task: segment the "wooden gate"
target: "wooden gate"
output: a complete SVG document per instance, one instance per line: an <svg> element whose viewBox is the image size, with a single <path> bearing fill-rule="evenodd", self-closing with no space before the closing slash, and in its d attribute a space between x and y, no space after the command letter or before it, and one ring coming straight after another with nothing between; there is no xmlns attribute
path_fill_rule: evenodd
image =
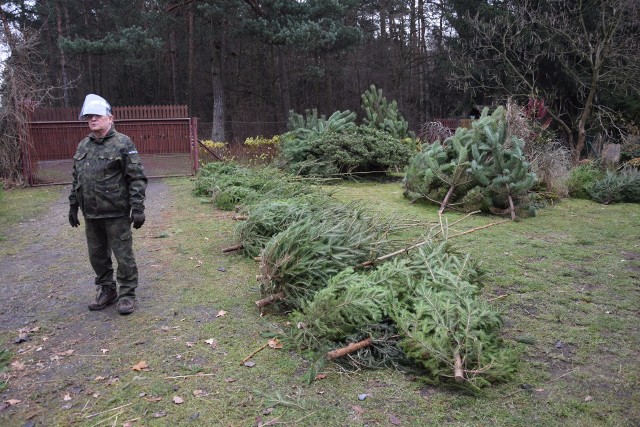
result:
<svg viewBox="0 0 640 427"><path fill-rule="evenodd" d="M147 177L160 177L194 175L198 168L197 119L188 117L188 106L133 106L131 107L113 107L113 113L116 130L130 137L138 149ZM90 133L87 122L78 120L79 108L43 108L34 110L28 124L28 132L27 145L24 149L24 174L31 186L71 183L72 158L79 142Z"/></svg>

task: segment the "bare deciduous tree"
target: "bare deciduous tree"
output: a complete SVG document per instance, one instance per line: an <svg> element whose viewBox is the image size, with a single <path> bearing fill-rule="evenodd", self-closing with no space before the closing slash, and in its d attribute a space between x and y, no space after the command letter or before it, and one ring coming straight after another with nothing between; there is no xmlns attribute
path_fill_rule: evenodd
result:
<svg viewBox="0 0 640 427"><path fill-rule="evenodd" d="M459 86L508 97L543 97L552 108L550 113L566 135L574 162L578 161L590 126L596 122L594 116L613 118L600 96L640 89L640 3L635 0L607 0L549 1L535 2L527 0L510 2L490 19L474 16L467 20L475 37L461 41L465 48L462 55L453 59L458 68L453 82Z"/></svg>
<svg viewBox="0 0 640 427"><path fill-rule="evenodd" d="M18 34L13 32L4 11L0 8L0 15L3 25L3 35L10 50L10 55L4 65L2 77L0 116L0 176L5 182L15 185L21 185L25 183L24 169L29 167L27 131L29 112L44 100L52 98L52 94L57 88L46 85L45 68L36 48L40 35L36 32L29 30L25 30Z"/></svg>

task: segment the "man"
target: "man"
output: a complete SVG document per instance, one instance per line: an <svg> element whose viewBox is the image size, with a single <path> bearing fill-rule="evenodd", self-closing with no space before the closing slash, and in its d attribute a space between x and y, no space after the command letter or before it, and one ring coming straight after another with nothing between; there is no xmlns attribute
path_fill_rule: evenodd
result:
<svg viewBox="0 0 640 427"><path fill-rule="evenodd" d="M136 148L128 136L115 131L110 105L105 99L90 93L85 99L80 115L80 120L86 120L92 133L81 141L74 156L73 182L69 198L70 204L69 221L73 228L79 225L78 212L81 208L85 221L85 228L90 262L96 274L95 283L97 287L96 300L89 305L89 310L101 310L117 301L118 312L124 315L132 313L135 307L135 293L138 282L138 271L133 252L132 243L131 223L138 230L145 222L144 204L147 179ZM111 252L117 260L117 274L118 290L114 281Z"/></svg>

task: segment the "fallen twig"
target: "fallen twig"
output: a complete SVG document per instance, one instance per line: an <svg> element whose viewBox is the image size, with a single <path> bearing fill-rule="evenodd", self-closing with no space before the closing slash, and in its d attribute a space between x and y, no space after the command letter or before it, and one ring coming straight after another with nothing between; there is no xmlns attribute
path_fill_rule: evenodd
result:
<svg viewBox="0 0 640 427"><path fill-rule="evenodd" d="M257 426L260 427L265 427L277 424L278 423L277 421L283 416L279 416L263 424L264 423L261 423Z"/></svg>
<svg viewBox="0 0 640 427"><path fill-rule="evenodd" d="M118 407L113 408L86 416L82 417L88 419L93 418L102 414L127 407L134 404L133 403L133 402L128 404L122 405Z"/></svg>
<svg viewBox="0 0 640 427"><path fill-rule="evenodd" d="M490 302L507 297L509 295L507 294L503 294L487 300L487 302Z"/></svg>
<svg viewBox="0 0 640 427"><path fill-rule="evenodd" d="M510 220L504 220L502 221L496 222L477 227L474 228L469 230L452 235L448 236L448 238L451 238L460 236L474 232L483 229L493 226L501 224L506 222L510 222Z"/></svg>
<svg viewBox="0 0 640 427"><path fill-rule="evenodd" d="M186 375L174 376L170 376L163 378L166 379L177 379L194 377L213 376L217 374L213 373L207 374L199 373L197 374Z"/></svg>
<svg viewBox="0 0 640 427"><path fill-rule="evenodd" d="M267 342L259 348L243 359L240 364L241 366L250 359L256 354L261 351L269 345L269 342Z"/></svg>
<svg viewBox="0 0 640 427"><path fill-rule="evenodd" d="M118 417L124 413L124 411L121 411L104 419L99 421L91 426L92 427L96 427L105 423L110 422L111 419L115 418L115 419L111 425L115 427L117 424Z"/></svg>
<svg viewBox="0 0 640 427"><path fill-rule="evenodd" d="M432 236L426 240L420 242L410 246L386 255L384 255L373 260L366 261L355 266L354 269L367 267L379 262L401 254L424 245L433 240L431 239L444 231L444 226L442 230L438 231ZM445 236L447 239L467 234L486 228L506 222L510 220L504 220L502 221L481 226L462 232L449 236ZM447 228L461 221L469 216L481 211L476 211L470 213L464 217L447 226Z"/></svg>
<svg viewBox="0 0 640 427"><path fill-rule="evenodd" d="M446 229L448 230L451 227L461 222L471 216L481 212L481 211L477 210L479 211L474 211L469 213L463 217L457 220L450 224L447 223ZM440 211L439 213L439 223L434 226L433 228L437 228L438 224L440 227L440 231L434 232L436 233L432 236L434 237L441 233L445 235L444 231L445 227L443 227L442 213ZM449 236L445 236L446 239Z"/></svg>
<svg viewBox="0 0 640 427"><path fill-rule="evenodd" d="M410 246L392 253L379 257L373 260L366 261L353 267L355 269L362 268L370 266L378 262L383 261L390 258L400 254L405 253L411 250L419 247L430 242L432 240L428 239L416 244Z"/></svg>

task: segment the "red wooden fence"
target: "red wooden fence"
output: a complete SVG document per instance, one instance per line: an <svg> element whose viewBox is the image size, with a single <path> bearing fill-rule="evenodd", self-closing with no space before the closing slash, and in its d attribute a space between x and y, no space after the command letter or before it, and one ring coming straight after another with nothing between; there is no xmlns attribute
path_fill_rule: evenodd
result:
<svg viewBox="0 0 640 427"><path fill-rule="evenodd" d="M187 106L133 106L129 107L114 107L113 112L116 130L130 137L138 149L148 177L187 175L195 173L198 166L197 151L197 119L189 118ZM89 131L86 121L78 121L79 108L43 108L33 111L28 127L28 146L25 150L25 157L29 159L25 166L25 173L31 185L70 183L71 179L72 158L79 142L88 135Z"/></svg>
<svg viewBox="0 0 640 427"><path fill-rule="evenodd" d="M440 118L438 119L433 119L433 121L442 123L441 124L445 127L449 129L453 132L459 127L466 128L471 128L471 119L444 118Z"/></svg>
<svg viewBox="0 0 640 427"><path fill-rule="evenodd" d="M187 105L148 105L146 106L135 106L113 107L112 112L115 120L150 119L189 118ZM44 121L53 121L57 122L66 121L79 121L79 116L80 108L37 108L32 114L31 120L39 122Z"/></svg>

